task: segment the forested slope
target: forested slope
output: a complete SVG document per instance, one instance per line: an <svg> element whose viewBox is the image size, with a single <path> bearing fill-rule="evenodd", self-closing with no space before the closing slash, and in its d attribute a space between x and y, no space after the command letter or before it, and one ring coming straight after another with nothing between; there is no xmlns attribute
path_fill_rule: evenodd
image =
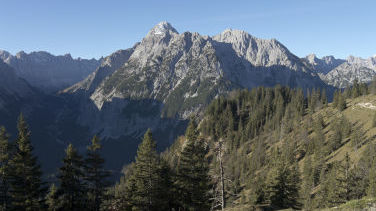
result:
<svg viewBox="0 0 376 211"><path fill-rule="evenodd" d="M376 196L376 167L375 163L376 145L375 139L376 131L376 106L375 83L368 85L355 82L351 88L336 92L332 103L328 103L325 91L315 90L304 96L302 91L279 86L272 88L259 88L232 92L229 96L218 98L211 103L204 116L198 120L200 135L194 141L205 144L207 152L205 157L208 165L207 174L211 177L208 182L207 203L213 209L240 210L250 210L254 209L275 210L290 208L310 210L342 206L349 201L359 207L364 201L371 200ZM185 150L189 142L185 137L180 137L168 150L162 153L159 159L169 164L171 184L170 192L178 190L179 172L181 168L182 157L187 156ZM132 167L127 167L128 173L113 190L118 191L127 184L129 172ZM178 204L180 199L171 199Z"/></svg>

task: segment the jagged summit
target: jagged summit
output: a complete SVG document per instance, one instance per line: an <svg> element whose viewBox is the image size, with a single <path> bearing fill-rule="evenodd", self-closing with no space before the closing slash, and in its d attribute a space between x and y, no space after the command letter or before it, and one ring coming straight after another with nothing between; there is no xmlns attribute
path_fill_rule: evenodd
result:
<svg viewBox="0 0 376 211"><path fill-rule="evenodd" d="M222 32L212 37L215 39L227 39L229 38L237 40L247 39L251 38L254 39L258 39L247 32L242 30L227 28L229 29L226 29Z"/></svg>
<svg viewBox="0 0 376 211"><path fill-rule="evenodd" d="M166 21L162 21L156 25L149 31L148 36L155 36L155 35L159 36L163 36L167 34L178 34L178 32L171 24Z"/></svg>

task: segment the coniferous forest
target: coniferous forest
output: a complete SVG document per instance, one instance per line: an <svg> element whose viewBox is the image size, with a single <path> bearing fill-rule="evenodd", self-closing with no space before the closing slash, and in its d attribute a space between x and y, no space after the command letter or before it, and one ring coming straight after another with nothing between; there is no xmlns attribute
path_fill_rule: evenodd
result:
<svg viewBox="0 0 376 211"><path fill-rule="evenodd" d="M101 142L99 137L94 136L84 152L77 149L70 143L67 147L58 172L51 178L43 175L37 158L34 154L31 139L32 132L22 114L17 121L18 136L12 141L5 128L0 128L0 201L2 210L162 210L274 210L285 209L310 210L346 206L360 206L364 203L376 202L376 144L373 129L376 125L376 112L372 115L367 123L356 120L354 107L359 100L373 98L376 93L376 80L368 85L355 81L351 87L335 92L331 103L324 89L302 90L279 86L272 88L259 87L251 90L242 90L234 91L224 97L218 97L208 106L204 114L191 117L184 136L179 137L166 151L159 152L151 130L147 131L138 147L137 154L133 162L123 168L123 176L117 181L110 180L111 172L104 168L105 161L101 154Z"/></svg>

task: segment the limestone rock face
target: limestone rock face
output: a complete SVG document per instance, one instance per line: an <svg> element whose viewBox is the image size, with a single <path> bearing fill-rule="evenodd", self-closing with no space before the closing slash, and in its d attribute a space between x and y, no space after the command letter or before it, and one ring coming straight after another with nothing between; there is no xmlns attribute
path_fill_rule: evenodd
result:
<svg viewBox="0 0 376 211"><path fill-rule="evenodd" d="M139 136L144 129L149 127L155 130L164 130L180 121L185 121L192 115L196 115L201 112L210 101L220 95L228 93L232 90L242 88L250 88L261 85L272 86L278 84L304 88L324 87L325 85L314 71L275 39L267 40L256 38L243 31L235 30L227 30L212 37L192 32L179 33L168 22L161 22L151 29L143 39L132 48L124 51L119 51L104 59L102 63L97 70L84 80L63 91L62 94L70 96L80 96L80 110L78 118L79 123L90 128L92 132L99 133L103 136L115 138L125 134Z"/></svg>

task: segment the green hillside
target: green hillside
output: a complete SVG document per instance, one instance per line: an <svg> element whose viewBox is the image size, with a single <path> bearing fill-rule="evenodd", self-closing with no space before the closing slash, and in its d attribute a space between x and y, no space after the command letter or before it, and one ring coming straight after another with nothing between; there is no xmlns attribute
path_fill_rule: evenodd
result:
<svg viewBox="0 0 376 211"><path fill-rule="evenodd" d="M325 93L315 89L304 98L302 90L293 90L285 87L263 88L233 92L227 98L219 98L213 101L202 119L199 126L202 136L206 141L209 147L208 157L213 188L211 193L214 199L218 196L222 186L218 178L220 174L220 165L218 159L218 145L222 146L222 159L225 179L224 183L226 210L250 210L258 208L268 210L276 210L291 207L297 209L321 209L342 206L368 206L364 202L375 196L375 165L373 165L376 149L375 134L376 95L369 94L373 89L362 84L355 84L354 88L347 89L340 93L336 93L334 102L328 104ZM162 154L169 161L172 169L176 169L179 161L179 152L183 147L185 138L181 137L170 149ZM212 200L213 207L217 200ZM279 176L286 179L282 182ZM284 190L275 190L279 187ZM344 204L347 202L353 205ZM216 203L221 204L220 200Z"/></svg>

